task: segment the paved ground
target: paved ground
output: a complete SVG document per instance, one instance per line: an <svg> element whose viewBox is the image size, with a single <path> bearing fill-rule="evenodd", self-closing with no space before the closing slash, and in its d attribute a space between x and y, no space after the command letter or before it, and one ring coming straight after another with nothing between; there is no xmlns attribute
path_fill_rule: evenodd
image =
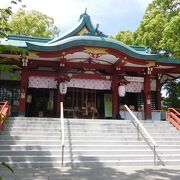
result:
<svg viewBox="0 0 180 180"><path fill-rule="evenodd" d="M180 180L180 165L178 166L160 166L154 167L156 166L134 167L104 167L96 169L94 168L60 168L37 168L19 169L15 169L15 174L11 174L1 167L0 170L0 174L2 174L4 178L3 180Z"/></svg>

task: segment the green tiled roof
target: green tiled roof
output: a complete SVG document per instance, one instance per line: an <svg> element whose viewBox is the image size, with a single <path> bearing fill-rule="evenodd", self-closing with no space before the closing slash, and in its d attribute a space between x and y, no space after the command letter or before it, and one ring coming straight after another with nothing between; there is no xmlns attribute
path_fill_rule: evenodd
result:
<svg viewBox="0 0 180 180"><path fill-rule="evenodd" d="M57 51L72 47L79 46L89 46L102 47L115 49L125 53L126 54L133 57L142 59L153 60L157 59L160 56L156 54L148 54L144 52L141 52L137 51L129 46L119 41L104 37L92 36L72 36L74 37L70 37L63 40L57 41L53 43L49 44L50 43L31 43L27 42L27 46L28 50L40 51L49 52Z"/></svg>
<svg viewBox="0 0 180 180"><path fill-rule="evenodd" d="M8 37L9 40L13 40L24 41L39 42L44 42L45 43L50 41L52 39L50 38L35 37L29 36L17 35L9 34Z"/></svg>
<svg viewBox="0 0 180 180"><path fill-rule="evenodd" d="M52 39L48 38L34 37L30 36L14 35L10 34L6 37L8 38L1 39L0 42L1 45L9 45L19 47L25 48L27 47L26 42L35 42L46 43L50 41Z"/></svg>
<svg viewBox="0 0 180 180"><path fill-rule="evenodd" d="M164 63L176 64L180 64L180 59L174 58L166 58L162 57L164 58L159 58L158 57L157 62Z"/></svg>
<svg viewBox="0 0 180 180"><path fill-rule="evenodd" d="M150 49L148 47L144 46L137 46L131 45L129 46L137 51L148 53L150 52Z"/></svg>

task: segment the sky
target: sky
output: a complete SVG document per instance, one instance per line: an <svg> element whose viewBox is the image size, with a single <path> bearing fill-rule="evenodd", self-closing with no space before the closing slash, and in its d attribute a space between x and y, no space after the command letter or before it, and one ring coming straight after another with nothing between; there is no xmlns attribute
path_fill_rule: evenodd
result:
<svg viewBox="0 0 180 180"><path fill-rule="evenodd" d="M122 30L128 30L135 31L143 17L145 11L148 5L153 0L23 0L23 4L26 4L26 9L33 9L37 10L54 18L56 24L60 29L62 34L70 29L78 22L80 14L84 13L87 7L87 13L90 15L92 23L96 26L96 24L100 24L99 29L101 31L105 34L114 36L118 32ZM6 6L10 0L0 0L0 6Z"/></svg>

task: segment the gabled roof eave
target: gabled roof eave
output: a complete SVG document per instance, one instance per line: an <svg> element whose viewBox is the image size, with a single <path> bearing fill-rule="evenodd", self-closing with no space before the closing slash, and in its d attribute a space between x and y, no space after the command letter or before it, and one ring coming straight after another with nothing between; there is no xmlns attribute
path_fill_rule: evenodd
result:
<svg viewBox="0 0 180 180"><path fill-rule="evenodd" d="M75 36L50 44L32 43L27 42L28 51L29 50L44 52L51 52L60 51L69 48L77 46L86 46L101 47L114 49L122 52L132 57L145 60L151 60L155 61L156 60L161 56L157 54L147 54L139 52L128 46L124 44L119 41L103 37L85 36Z"/></svg>

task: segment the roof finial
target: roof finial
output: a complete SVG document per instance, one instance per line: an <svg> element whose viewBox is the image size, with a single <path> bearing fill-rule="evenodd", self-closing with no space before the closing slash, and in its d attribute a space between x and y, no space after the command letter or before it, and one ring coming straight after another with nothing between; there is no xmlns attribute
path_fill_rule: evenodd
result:
<svg viewBox="0 0 180 180"><path fill-rule="evenodd" d="M85 13L83 14L86 14L87 10L87 8L85 8Z"/></svg>
<svg viewBox="0 0 180 180"><path fill-rule="evenodd" d="M98 32L99 24L98 22L96 25L95 33L96 32L97 33Z"/></svg>

